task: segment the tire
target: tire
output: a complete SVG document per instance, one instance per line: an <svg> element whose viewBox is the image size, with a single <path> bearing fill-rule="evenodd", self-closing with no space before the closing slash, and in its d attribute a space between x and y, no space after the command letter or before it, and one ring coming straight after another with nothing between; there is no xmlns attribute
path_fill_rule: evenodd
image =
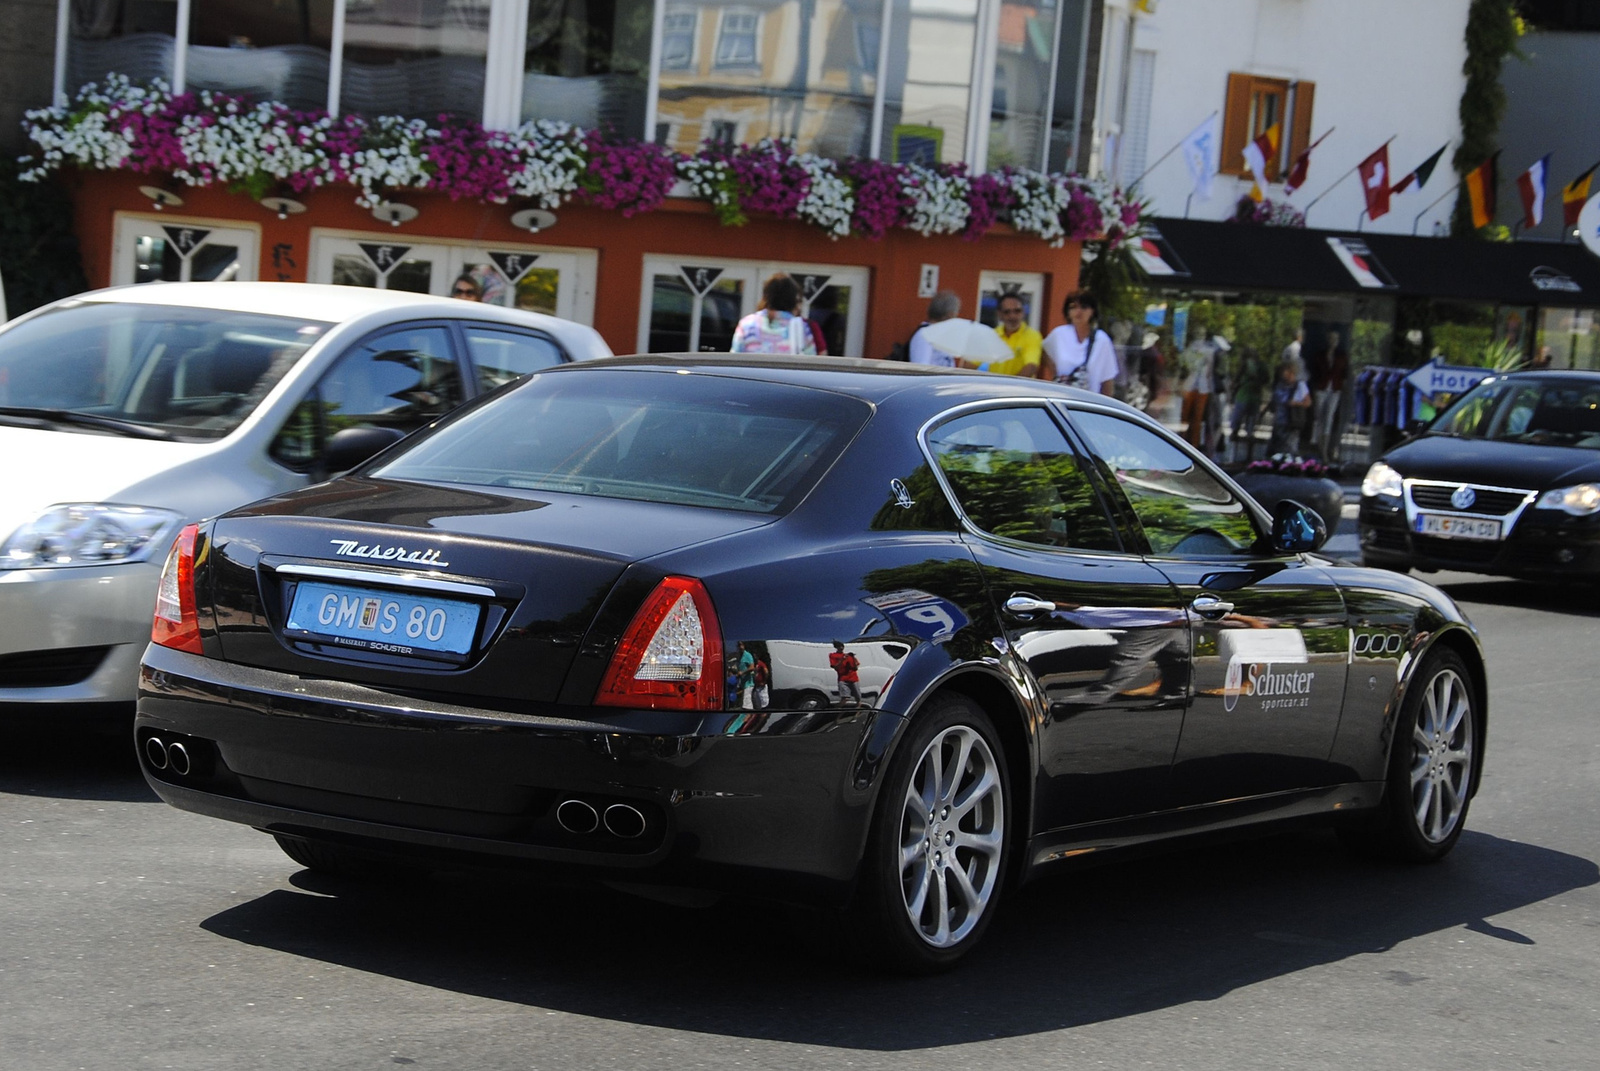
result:
<svg viewBox="0 0 1600 1071"><path fill-rule="evenodd" d="M363 880L404 879L421 877L426 873L425 869L412 867L341 845L324 841L272 834L280 848L291 860L314 872L341 877Z"/></svg>
<svg viewBox="0 0 1600 1071"><path fill-rule="evenodd" d="M1007 828L1012 789L1000 740L988 716L975 702L957 693L939 694L915 716L886 773L867 842L856 898L849 912L847 929L853 952L871 967L919 975L952 967L978 944L997 910L1011 849Z"/></svg>
<svg viewBox="0 0 1600 1071"><path fill-rule="evenodd" d="M1390 758L1383 800L1378 809L1339 827L1344 841L1359 850L1404 862L1422 863L1440 860L1453 848L1464 828L1477 773L1476 760L1482 749L1482 715L1470 673L1461 657L1449 649L1435 649L1424 661L1402 704Z"/></svg>

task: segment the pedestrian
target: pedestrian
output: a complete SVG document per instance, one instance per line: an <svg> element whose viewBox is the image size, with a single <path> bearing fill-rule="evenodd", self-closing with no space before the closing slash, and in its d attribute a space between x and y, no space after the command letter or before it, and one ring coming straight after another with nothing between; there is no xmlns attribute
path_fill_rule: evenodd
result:
<svg viewBox="0 0 1600 1071"><path fill-rule="evenodd" d="M1304 328L1297 328L1291 341L1285 347L1281 356L1281 360L1290 364L1293 369L1297 381L1303 381L1307 378L1302 354L1304 335Z"/></svg>
<svg viewBox="0 0 1600 1071"><path fill-rule="evenodd" d="M933 324L957 317L960 311L960 297L953 290L941 290L932 299L927 310L926 319L911 336L908 345L908 362L943 367L956 367L958 363L955 357L933 346L924 336L923 329Z"/></svg>
<svg viewBox="0 0 1600 1071"><path fill-rule="evenodd" d="M1244 459L1248 461L1252 458L1258 424L1265 393L1270 384L1267 370L1254 347L1242 345L1239 363L1234 376L1232 417L1230 422L1234 444L1244 442Z"/></svg>
<svg viewBox="0 0 1600 1071"><path fill-rule="evenodd" d="M817 349L809 323L797 313L800 295L799 287L788 275L779 273L768 279L763 288L762 301L757 310L739 321L734 331L731 352L803 355L816 355Z"/></svg>
<svg viewBox="0 0 1600 1071"><path fill-rule="evenodd" d="M451 297L462 300L478 302L483 301L483 286L471 273L463 273L453 282L451 290Z"/></svg>
<svg viewBox="0 0 1600 1071"><path fill-rule="evenodd" d="M754 709L755 661L753 653L748 650L741 640L736 646L736 651L739 704L744 710Z"/></svg>
<svg viewBox="0 0 1600 1071"><path fill-rule="evenodd" d="M859 687L859 661L854 654L846 651L844 643L836 640L832 642L835 649L829 656L829 662L838 679L840 705L856 707L861 706L861 695Z"/></svg>
<svg viewBox="0 0 1600 1071"><path fill-rule="evenodd" d="M770 704L770 685L771 677L770 668L762 658L756 658L753 664L753 697L755 710L766 710Z"/></svg>
<svg viewBox="0 0 1600 1071"><path fill-rule="evenodd" d="M1210 399L1215 387L1217 355L1219 351L1226 352L1229 344L1219 336L1209 338L1202 336L1191 343L1180 357L1183 377L1180 386L1182 397L1181 420L1185 423L1185 439L1196 447L1202 447L1206 441L1204 432Z"/></svg>
<svg viewBox="0 0 1600 1071"><path fill-rule="evenodd" d="M1268 456L1286 452L1297 443L1308 411L1312 403L1309 388L1305 381L1297 377L1295 364L1286 358L1280 363L1278 377L1271 398L1273 425L1268 447Z"/></svg>
<svg viewBox="0 0 1600 1071"><path fill-rule="evenodd" d="M1040 378L1083 388L1093 393L1111 395L1120 369L1111 337L1097 326L1098 302L1085 290L1076 290L1066 296L1062 309L1068 322L1054 329L1043 341Z"/></svg>
<svg viewBox="0 0 1600 1071"><path fill-rule="evenodd" d="M1311 387L1313 402L1311 441L1316 450L1326 459L1335 453L1333 436L1348 367L1348 355L1341 344L1341 336L1337 331L1329 332L1327 347L1311 367Z"/></svg>
<svg viewBox="0 0 1600 1071"><path fill-rule="evenodd" d="M1552 366L1552 348L1548 345L1541 345L1536 355L1530 359L1529 366L1530 370L1546 370Z"/></svg>
<svg viewBox="0 0 1600 1071"><path fill-rule="evenodd" d="M1039 377L1043 342L1042 334L1026 322L1026 308L1021 296L1011 293L1001 294L997 307L1000 322L996 328L996 333L1012 350L1013 357L997 362L992 362L987 366L990 372L1035 378Z"/></svg>

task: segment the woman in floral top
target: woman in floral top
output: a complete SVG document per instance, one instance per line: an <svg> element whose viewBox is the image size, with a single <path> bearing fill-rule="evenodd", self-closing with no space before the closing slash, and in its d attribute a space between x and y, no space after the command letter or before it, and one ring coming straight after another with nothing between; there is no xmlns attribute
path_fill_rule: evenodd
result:
<svg viewBox="0 0 1600 1071"><path fill-rule="evenodd" d="M763 289L762 305L757 311L741 319L736 327L730 349L736 353L758 353L816 355L818 351L809 324L797 314L800 294L797 284L787 275L779 274L769 279Z"/></svg>

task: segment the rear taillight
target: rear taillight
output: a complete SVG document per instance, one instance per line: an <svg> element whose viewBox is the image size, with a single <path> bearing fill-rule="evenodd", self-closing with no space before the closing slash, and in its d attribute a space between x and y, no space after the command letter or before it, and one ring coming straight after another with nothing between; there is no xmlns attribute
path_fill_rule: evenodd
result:
<svg viewBox="0 0 1600 1071"><path fill-rule="evenodd" d="M656 587L638 611L618 645L597 693L595 704L651 709L720 710L723 706L722 644L720 627L708 593L701 582L693 578L667 577Z"/></svg>
<svg viewBox="0 0 1600 1071"><path fill-rule="evenodd" d="M152 629L152 641L157 645L194 653L202 653L194 588L194 551L199 526L191 524L180 531L167 558L159 585Z"/></svg>

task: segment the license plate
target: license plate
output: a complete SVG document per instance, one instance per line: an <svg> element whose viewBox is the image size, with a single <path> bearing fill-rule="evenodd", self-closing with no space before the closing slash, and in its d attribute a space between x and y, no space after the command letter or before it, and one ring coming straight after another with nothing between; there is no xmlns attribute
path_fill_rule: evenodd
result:
<svg viewBox="0 0 1600 1071"><path fill-rule="evenodd" d="M1422 513L1415 518L1415 531L1424 535L1472 540L1493 541L1501 539L1502 524L1501 520L1464 517L1440 514Z"/></svg>
<svg viewBox="0 0 1600 1071"><path fill-rule="evenodd" d="M307 580L298 582L287 622L287 630L326 637L343 646L399 654L426 652L464 654L470 650L477 631L480 608L473 603L448 598L345 585L331 585Z"/></svg>

